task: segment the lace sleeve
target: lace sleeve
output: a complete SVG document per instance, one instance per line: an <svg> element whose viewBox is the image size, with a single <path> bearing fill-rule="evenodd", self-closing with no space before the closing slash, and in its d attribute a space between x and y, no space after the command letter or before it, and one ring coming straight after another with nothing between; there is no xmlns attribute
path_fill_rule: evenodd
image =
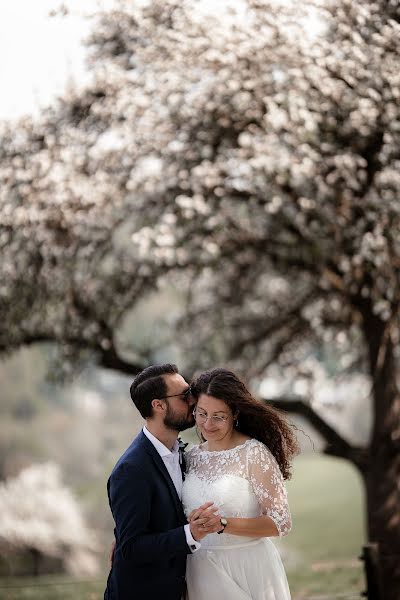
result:
<svg viewBox="0 0 400 600"><path fill-rule="evenodd" d="M190 471L189 470L193 462L194 457L196 453L198 447L197 445L195 446L189 446L189 447L184 453L185 463L186 467L186 471Z"/></svg>
<svg viewBox="0 0 400 600"><path fill-rule="evenodd" d="M291 528L291 517L289 509L286 490L283 478L277 462L272 454L265 445L260 442L256 442L249 445L247 455L247 468L249 480L262 510L262 514L269 516L274 522L278 530L280 536L287 535Z"/></svg>

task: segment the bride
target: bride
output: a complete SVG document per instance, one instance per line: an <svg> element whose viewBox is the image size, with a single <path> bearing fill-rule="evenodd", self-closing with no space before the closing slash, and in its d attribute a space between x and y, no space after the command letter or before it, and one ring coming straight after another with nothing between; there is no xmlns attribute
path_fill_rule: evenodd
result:
<svg viewBox="0 0 400 600"><path fill-rule="evenodd" d="M203 442L186 453L187 472L183 487L182 501L189 522L201 517L200 503L213 502L221 517L221 531L207 535L201 542L201 548L187 558L188 600L290 600L290 593L285 572L278 551L270 538L288 534L292 526L284 482L290 475L290 460L297 451L297 443L290 427L275 409L254 399L243 383L232 372L219 368L201 374L191 385L192 394L197 401L194 416Z"/></svg>

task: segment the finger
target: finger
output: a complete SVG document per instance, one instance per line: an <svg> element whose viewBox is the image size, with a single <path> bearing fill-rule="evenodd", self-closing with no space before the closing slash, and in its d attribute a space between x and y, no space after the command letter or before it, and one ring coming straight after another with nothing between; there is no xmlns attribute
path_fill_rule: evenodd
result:
<svg viewBox="0 0 400 600"><path fill-rule="evenodd" d="M208 522L219 522L221 517L219 516L221 515L213 515L215 514L205 515L204 514L200 517L204 520Z"/></svg>
<svg viewBox="0 0 400 600"><path fill-rule="evenodd" d="M214 507L214 503L212 502L207 502L198 507L191 512L193 512L197 511L197 512L201 513L201 512L211 508L212 507Z"/></svg>
<svg viewBox="0 0 400 600"><path fill-rule="evenodd" d="M196 531L203 532L203 533L207 533L209 532L209 528L207 525L207 523L200 523L196 522Z"/></svg>
<svg viewBox="0 0 400 600"><path fill-rule="evenodd" d="M197 509L193 511L192 512L189 518L189 521L195 521L201 517L202 515L202 511L200 511Z"/></svg>
<svg viewBox="0 0 400 600"><path fill-rule="evenodd" d="M199 517L199 518L212 519L219 519L220 517L220 515L218 511L216 512L215 512L211 510L207 511L203 511Z"/></svg>
<svg viewBox="0 0 400 600"><path fill-rule="evenodd" d="M191 521L204 517L208 517L213 514L216 514L217 508L211 503L207 503L208 508L204 508L200 507L198 509L194 509L189 516L189 521Z"/></svg>
<svg viewBox="0 0 400 600"><path fill-rule="evenodd" d="M201 526L209 520L209 519L201 517L198 518L193 521L193 523L197 526Z"/></svg>
<svg viewBox="0 0 400 600"><path fill-rule="evenodd" d="M221 528L220 521L220 519L216 517L211 517L213 518L200 518L193 522L193 524L201 529L207 529L215 527L217 527Z"/></svg>
<svg viewBox="0 0 400 600"><path fill-rule="evenodd" d="M219 513L216 513L211 510L207 511L203 511L200 515L195 514L193 518L190 522L203 527L204 524L207 524L207 526L212 526L217 523L220 523L220 517Z"/></svg>
<svg viewBox="0 0 400 600"><path fill-rule="evenodd" d="M220 529L221 529L221 524L219 519L217 520L210 520L201 525L203 526L202 527L206 529L211 529L216 527Z"/></svg>
<svg viewBox="0 0 400 600"><path fill-rule="evenodd" d="M214 515L219 514L219 509L217 507L213 506L203 511L203 515L204 514Z"/></svg>
<svg viewBox="0 0 400 600"><path fill-rule="evenodd" d="M221 530L222 526L220 520L220 519L214 521L210 521L204 525L207 530L214 530L218 531Z"/></svg>
<svg viewBox="0 0 400 600"><path fill-rule="evenodd" d="M214 503L212 502L207 502L205 503L199 507L197 508L200 510L204 510L214 505Z"/></svg>
<svg viewBox="0 0 400 600"><path fill-rule="evenodd" d="M220 517L221 516L212 514L210 515L205 515L203 514L201 518L205 521L203 522L212 523L220 522Z"/></svg>
<svg viewBox="0 0 400 600"><path fill-rule="evenodd" d="M216 524L209 521L211 520L207 519L197 519L194 523L196 528L200 531L203 531L209 529L210 525L212 526Z"/></svg>

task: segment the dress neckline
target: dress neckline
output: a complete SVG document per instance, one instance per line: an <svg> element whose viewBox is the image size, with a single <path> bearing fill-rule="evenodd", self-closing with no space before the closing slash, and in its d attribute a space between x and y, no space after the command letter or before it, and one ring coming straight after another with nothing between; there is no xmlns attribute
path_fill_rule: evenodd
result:
<svg viewBox="0 0 400 600"><path fill-rule="evenodd" d="M215 455L217 454L230 453L234 452L239 449L244 447L251 442L257 441L253 438L251 438L240 444L237 445L232 448L223 450L211 450L201 449L199 444L197 448L199 453L203 453Z"/></svg>

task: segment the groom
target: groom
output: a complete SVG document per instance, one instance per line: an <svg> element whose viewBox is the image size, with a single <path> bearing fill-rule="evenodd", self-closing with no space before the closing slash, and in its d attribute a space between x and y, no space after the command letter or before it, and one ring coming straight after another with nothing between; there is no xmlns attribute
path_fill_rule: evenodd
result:
<svg viewBox="0 0 400 600"><path fill-rule="evenodd" d="M115 524L115 551L104 597L107 600L181 600L185 591L186 556L200 548L200 540L209 533L213 533L221 529L219 517L214 514L215 507L208 503L201 507L201 517L187 524L181 503L182 483L182 458L177 439L178 433L193 426L194 420L192 413L194 405L189 386L175 365L165 364L146 368L136 376L130 390L132 400L146 422L143 429L115 465L108 482L108 497Z"/></svg>

